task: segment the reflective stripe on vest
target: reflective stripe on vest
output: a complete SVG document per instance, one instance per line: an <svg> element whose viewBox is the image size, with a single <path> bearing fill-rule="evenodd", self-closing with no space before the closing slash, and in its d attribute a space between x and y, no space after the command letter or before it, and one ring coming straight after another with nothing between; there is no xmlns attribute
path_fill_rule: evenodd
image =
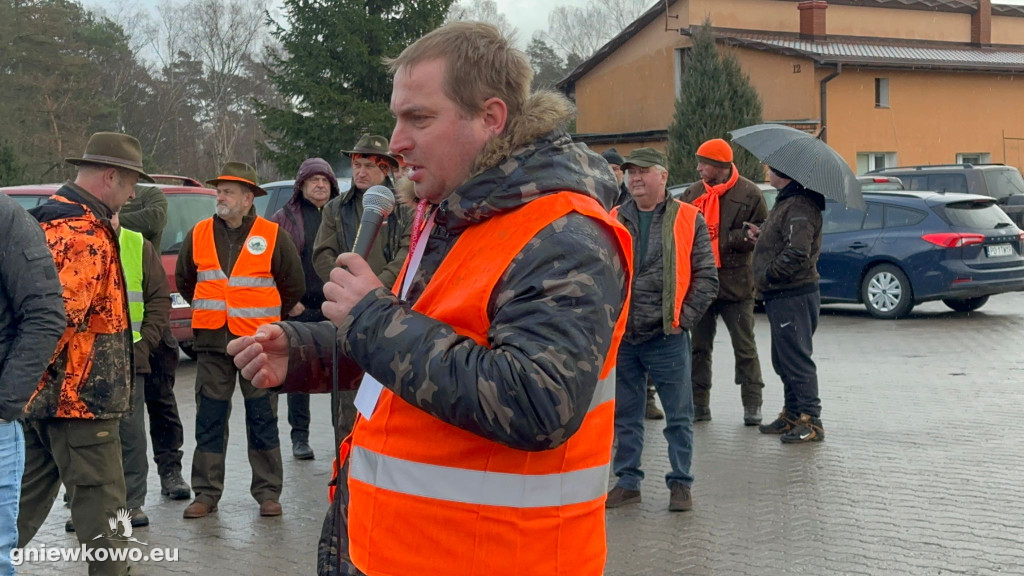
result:
<svg viewBox="0 0 1024 576"><path fill-rule="evenodd" d="M606 547L604 498L606 493L614 420L614 358L628 313L625 304L616 324L594 394L580 428L556 449L531 452L513 449L437 419L385 389L371 420L358 419L350 440L349 497L349 549L354 565L370 576L389 574L445 574L449 576L506 576L528 574L597 576L603 573ZM597 221L616 236L627 271L631 265L631 242L628 232L608 215L595 200L567 191L544 197L464 230L412 309L449 325L481 346L490 347L487 307L491 294L512 260L538 232L573 210Z"/></svg>
<svg viewBox="0 0 1024 576"><path fill-rule="evenodd" d="M213 217L198 223L193 231L193 257L197 270L197 283L192 305L193 329L218 329L226 325L232 334L238 336L252 335L260 325L280 320L281 298L271 271L272 258L275 247L278 230L277 224L257 216L232 268L230 277L224 273L217 254L214 232L215 227Z"/></svg>
<svg viewBox="0 0 1024 576"><path fill-rule="evenodd" d="M140 233L121 227L119 231L120 258L126 281L126 288L133 342L139 342L141 338L141 328L144 315L143 270L143 263L144 237Z"/></svg>

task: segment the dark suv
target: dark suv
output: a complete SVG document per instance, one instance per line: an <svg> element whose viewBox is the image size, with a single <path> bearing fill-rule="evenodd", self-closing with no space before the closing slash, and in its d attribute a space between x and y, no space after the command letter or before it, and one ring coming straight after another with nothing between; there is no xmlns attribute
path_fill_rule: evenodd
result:
<svg viewBox="0 0 1024 576"><path fill-rule="evenodd" d="M924 190L942 193L952 192L976 194L994 198L996 202L1010 217L1018 227L1024 228L1024 178L1016 168L1000 164L964 164L914 166L886 168L868 173L874 175L897 176L907 190Z"/></svg>

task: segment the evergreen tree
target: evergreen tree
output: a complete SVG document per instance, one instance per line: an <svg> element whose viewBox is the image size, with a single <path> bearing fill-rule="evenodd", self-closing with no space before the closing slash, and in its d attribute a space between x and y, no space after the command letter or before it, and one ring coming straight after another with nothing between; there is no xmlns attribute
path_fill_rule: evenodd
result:
<svg viewBox="0 0 1024 576"><path fill-rule="evenodd" d="M730 52L718 50L709 19L692 34L692 47L687 51L680 95L676 102L673 120L668 129L668 156L671 184L689 182L698 178L695 154L700 144L709 139L718 138L729 140L728 131L762 122L762 104L756 91L750 83L749 76L743 72L735 55ZM759 161L741 147L733 144L735 163L741 175L756 181L763 180L763 169Z"/></svg>
<svg viewBox="0 0 1024 576"><path fill-rule="evenodd" d="M546 43L539 35L535 35L527 47L526 52L534 71L532 90L545 89L552 89L558 81L567 75L568 71L564 62L551 46Z"/></svg>
<svg viewBox="0 0 1024 576"><path fill-rule="evenodd" d="M13 148L5 142L0 144L0 186L12 186L26 183L26 178L25 167L18 161Z"/></svg>
<svg viewBox="0 0 1024 576"><path fill-rule="evenodd" d="M257 102L257 109L269 138L268 155L283 174L294 174L303 159L319 155L335 165L342 159L341 150L350 148L362 133L370 132L389 136L393 125L389 104L392 86L391 77L382 61L382 57L395 57L407 46L443 22L453 0L285 0L283 8L289 25L274 24L272 34L281 45L282 53L272 57L269 77L287 104L279 107Z"/></svg>

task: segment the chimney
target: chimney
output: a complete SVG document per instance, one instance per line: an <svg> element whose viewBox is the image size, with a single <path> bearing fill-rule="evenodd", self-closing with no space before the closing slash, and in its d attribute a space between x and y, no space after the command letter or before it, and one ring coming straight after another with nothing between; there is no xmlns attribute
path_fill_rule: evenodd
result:
<svg viewBox="0 0 1024 576"><path fill-rule="evenodd" d="M978 0L978 9L972 14L971 25L971 43L980 46L989 46L991 43L991 0Z"/></svg>
<svg viewBox="0 0 1024 576"><path fill-rule="evenodd" d="M800 15L800 34L801 38L817 41L826 39L826 11L828 7L827 1L823 0L811 0L801 2L797 5Z"/></svg>

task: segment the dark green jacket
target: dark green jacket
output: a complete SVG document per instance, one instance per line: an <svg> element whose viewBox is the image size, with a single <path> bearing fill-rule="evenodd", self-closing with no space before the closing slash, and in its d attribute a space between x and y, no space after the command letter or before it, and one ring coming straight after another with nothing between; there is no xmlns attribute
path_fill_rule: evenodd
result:
<svg viewBox="0 0 1024 576"><path fill-rule="evenodd" d="M675 223L681 202L667 197L655 210L651 223L646 256L643 262L638 261L639 245L634 243L634 262L629 314L623 341L637 345L659 335L672 333L676 284L675 262L676 246L674 236ZM679 321L682 328L688 330L699 320L718 294L718 279L709 235L703 217L697 214L690 260L690 283L680 311ZM635 200L631 197L619 208L618 217L634 239L638 239L639 211Z"/></svg>
<svg viewBox="0 0 1024 576"><path fill-rule="evenodd" d="M746 239L745 221L759 225L766 219L768 212L762 193L755 183L741 176L736 184L720 198L720 212L718 241L722 267L718 269L719 286L718 299L731 302L750 300L754 298L754 281L752 269L752 256L755 244ZM696 181L680 197L680 201L692 203L706 192L702 181Z"/></svg>
<svg viewBox="0 0 1024 576"><path fill-rule="evenodd" d="M119 214L120 225L131 230L141 233L145 239L151 243L158 253L162 253L162 233L167 221L168 202L162 190L154 186L136 185L135 190L136 197L129 201L121 210Z"/></svg>
<svg viewBox="0 0 1024 576"><path fill-rule="evenodd" d="M286 317L288 312L301 298L305 292L305 280L300 257L290 236L283 228L279 227L274 251L271 262L271 271L282 300L282 318ZM220 264L225 274L229 276L242 249L256 216L254 208L244 219L242 225L236 229L230 229L219 216L214 216L214 239ZM197 281L197 267L193 258L192 242L193 228L185 237L180 248L175 275L178 291L188 302L192 302ZM225 353L227 343L235 338L225 326L216 330L195 330L193 350Z"/></svg>
<svg viewBox="0 0 1024 576"><path fill-rule="evenodd" d="M320 278L327 282L339 254L351 251L362 216L362 204L363 192L353 186L345 193L332 199L323 207L321 224L315 239L313 254L313 265ZM367 257L367 262L384 286L391 289L400 272L408 252L413 215L412 211L400 203L385 222Z"/></svg>

